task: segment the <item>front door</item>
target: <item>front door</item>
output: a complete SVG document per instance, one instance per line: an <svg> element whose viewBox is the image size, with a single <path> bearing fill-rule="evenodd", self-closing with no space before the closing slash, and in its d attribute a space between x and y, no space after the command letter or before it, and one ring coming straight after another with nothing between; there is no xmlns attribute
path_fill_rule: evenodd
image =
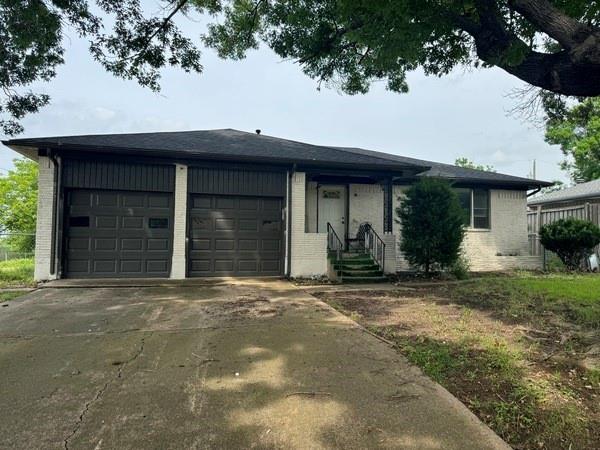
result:
<svg viewBox="0 0 600 450"><path fill-rule="evenodd" d="M345 238L345 186L340 186L324 185L319 188L318 195L318 232L327 232L327 223L330 223L338 236L343 242Z"/></svg>

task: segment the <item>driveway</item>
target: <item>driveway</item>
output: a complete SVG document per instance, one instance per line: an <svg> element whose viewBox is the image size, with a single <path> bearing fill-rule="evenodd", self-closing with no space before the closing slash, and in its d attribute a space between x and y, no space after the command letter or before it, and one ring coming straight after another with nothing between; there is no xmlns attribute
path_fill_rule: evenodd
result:
<svg viewBox="0 0 600 450"><path fill-rule="evenodd" d="M394 350L309 294L285 281L244 281L169 284L164 286L43 288L0 307L0 447L29 449L188 448L388 448L455 449L507 448L505 444L451 395L425 377Z"/></svg>

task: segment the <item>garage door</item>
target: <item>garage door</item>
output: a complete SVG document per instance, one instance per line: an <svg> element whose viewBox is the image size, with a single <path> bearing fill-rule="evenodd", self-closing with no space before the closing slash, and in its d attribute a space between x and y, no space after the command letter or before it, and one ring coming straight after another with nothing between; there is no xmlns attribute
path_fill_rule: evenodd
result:
<svg viewBox="0 0 600 450"><path fill-rule="evenodd" d="M64 266L64 276L75 278L104 277L169 277L172 249L172 194L152 192L135 192L100 190L82 190L67 190L65 209L65 232L66 236Z"/></svg>
<svg viewBox="0 0 600 450"><path fill-rule="evenodd" d="M190 198L189 229L189 276L276 276L283 274L283 237L282 198L231 196L203 195L194 194Z"/></svg>

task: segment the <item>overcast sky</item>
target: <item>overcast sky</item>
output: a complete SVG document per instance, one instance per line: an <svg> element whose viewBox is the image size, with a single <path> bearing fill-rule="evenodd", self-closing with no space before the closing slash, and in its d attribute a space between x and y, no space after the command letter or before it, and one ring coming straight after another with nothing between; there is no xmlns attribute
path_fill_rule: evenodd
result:
<svg viewBox="0 0 600 450"><path fill-rule="evenodd" d="M498 69L477 70L469 72L458 71L444 78L426 77L420 72L409 76L410 90L408 94L387 93L382 83L374 85L368 95L348 96L324 87L318 92L316 81L305 76L296 64L282 61L268 49L250 53L247 59L241 62L221 61L209 49L203 52L204 74L194 75L171 69L163 71L162 92L157 94L138 86L134 81L124 81L110 76L88 55L86 43L72 37L66 43L66 64L59 69L57 78L50 83L32 86L34 90L46 92L52 96L52 104L24 120L25 132L21 137L103 133L164 131L228 128L250 131L260 128L264 134L316 144L359 147L452 164L457 157L465 156L478 163L492 165L500 172L527 177L533 160L537 159L537 179L567 179L557 166L562 157L559 149L546 144L543 139L543 131L507 113L516 103L508 95L513 89L523 87L522 82ZM16 154L4 146L0 154L0 168L8 168Z"/></svg>

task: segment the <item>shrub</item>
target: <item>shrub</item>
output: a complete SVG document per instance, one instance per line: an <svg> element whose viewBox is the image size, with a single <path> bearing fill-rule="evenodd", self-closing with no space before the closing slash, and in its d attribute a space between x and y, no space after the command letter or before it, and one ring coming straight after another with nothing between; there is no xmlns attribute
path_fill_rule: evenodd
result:
<svg viewBox="0 0 600 450"><path fill-rule="evenodd" d="M441 270L451 267L459 258L461 245L464 235L464 214L456 194L447 182L439 179L423 178L407 190L406 197L396 212L402 226L402 239L400 248L410 265L429 274L433 270Z"/></svg>
<svg viewBox="0 0 600 450"><path fill-rule="evenodd" d="M600 228L592 223L588 221L572 218L566 218L543 226L540 231L540 240L542 245L547 249L557 254L568 270L576 270L580 268L582 260L590 255L594 247L600 243Z"/></svg>

